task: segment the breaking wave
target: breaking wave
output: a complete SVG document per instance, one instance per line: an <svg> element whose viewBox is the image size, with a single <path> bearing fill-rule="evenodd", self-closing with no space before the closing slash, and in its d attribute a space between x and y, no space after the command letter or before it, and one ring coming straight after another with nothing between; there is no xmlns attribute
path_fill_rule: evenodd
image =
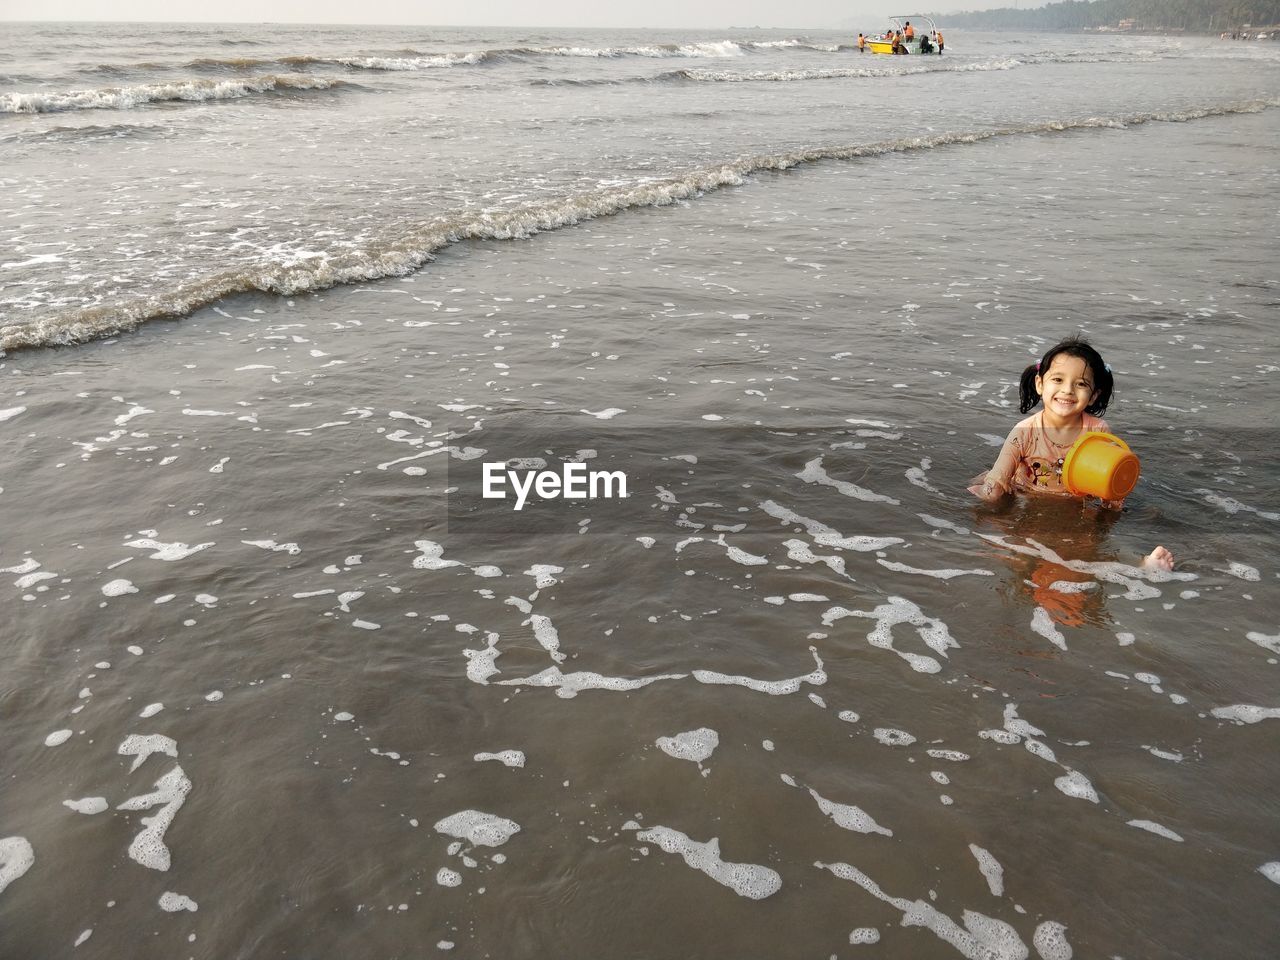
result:
<svg viewBox="0 0 1280 960"><path fill-rule="evenodd" d="M687 170L664 178L585 191L498 212L464 212L387 232L360 248L339 250L314 258L286 263L266 263L221 271L158 294L141 296L124 303L81 308L0 328L0 350L79 343L135 328L150 319L179 317L232 294L256 291L290 296L342 284L407 275L430 261L439 250L463 240L512 240L636 208L667 205L740 183L756 173L787 170L819 161L844 161L977 143L996 138L1096 129L1121 129L1153 122L1186 122L1211 117L1257 112L1280 106L1280 97L1186 110L1035 123L978 131L945 133L865 144L824 146L751 156Z"/></svg>
<svg viewBox="0 0 1280 960"><path fill-rule="evenodd" d="M323 90L352 85L340 79L315 77L305 74L269 74L250 78L221 80L190 79L171 83L151 84L45 93L16 93L0 94L0 113L40 113L92 109L128 109L151 103L170 101L212 101L238 99L256 94L294 91Z"/></svg>
<svg viewBox="0 0 1280 960"><path fill-rule="evenodd" d="M524 61L548 58L620 59L625 58L665 59L710 59L742 57L754 51L789 49L826 53L846 52L855 48L844 44L818 43L796 39L772 41L727 40L609 47L576 46L514 47L448 52L407 49L390 54L354 54L343 56L300 54L273 57L233 56L203 57L180 64L181 68L202 71L237 71L285 67L296 68L327 66L376 71L411 71L487 64L504 61ZM180 65L149 61L135 64L107 63L88 68L86 72L122 76L132 71L177 69Z"/></svg>

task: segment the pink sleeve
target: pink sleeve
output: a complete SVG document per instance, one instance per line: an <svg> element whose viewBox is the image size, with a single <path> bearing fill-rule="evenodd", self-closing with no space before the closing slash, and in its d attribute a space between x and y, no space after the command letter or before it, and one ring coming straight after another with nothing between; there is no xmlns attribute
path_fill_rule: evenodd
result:
<svg viewBox="0 0 1280 960"><path fill-rule="evenodd" d="M1013 492L1013 478L1022 455L1022 431L1016 426L1008 435L994 464L988 472L976 478L973 485L967 488L970 492L986 502L995 502L1004 496Z"/></svg>

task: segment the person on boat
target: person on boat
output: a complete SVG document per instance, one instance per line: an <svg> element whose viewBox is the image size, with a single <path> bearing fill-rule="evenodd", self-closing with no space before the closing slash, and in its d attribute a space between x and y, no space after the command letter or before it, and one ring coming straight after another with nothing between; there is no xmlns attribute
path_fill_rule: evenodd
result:
<svg viewBox="0 0 1280 960"><path fill-rule="evenodd" d="M941 31L935 31L935 35L937 46L937 51L939 55L942 55L944 47L944 39Z"/></svg>
<svg viewBox="0 0 1280 960"><path fill-rule="evenodd" d="M914 39L915 33L914 29L909 21L906 20L903 35L905 40L908 41Z"/></svg>
<svg viewBox="0 0 1280 960"><path fill-rule="evenodd" d="M866 45L866 38L862 33L858 33L857 46L860 54L865 53Z"/></svg>
<svg viewBox="0 0 1280 960"><path fill-rule="evenodd" d="M896 55L901 54L902 50L898 33L894 31L891 38L891 54Z"/></svg>
<svg viewBox="0 0 1280 960"><path fill-rule="evenodd" d="M933 52L933 47L930 42L929 36L925 34L921 36L920 41L919 52L922 54L927 54Z"/></svg>

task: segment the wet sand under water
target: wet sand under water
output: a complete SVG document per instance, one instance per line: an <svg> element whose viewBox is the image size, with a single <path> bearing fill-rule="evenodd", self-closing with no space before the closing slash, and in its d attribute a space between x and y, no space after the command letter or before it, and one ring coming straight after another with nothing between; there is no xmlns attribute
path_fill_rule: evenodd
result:
<svg viewBox="0 0 1280 960"><path fill-rule="evenodd" d="M288 300L249 296L103 344L5 357L1 411L7 461L0 482L7 598L3 833L29 841L35 864L5 890L0 946L10 956L60 955L90 929L76 956L424 956L449 943L456 956L982 956L1064 956L1055 923L1079 956L1261 956L1275 939L1274 885L1258 869L1280 858L1272 720L1217 708L1277 704L1275 689L1274 449L1246 429L1190 458L1187 437L1234 402L1266 401L1267 336L1234 337L1228 324L1258 324L1249 292L1211 327L1196 319L1209 279L1183 278L1185 304L1135 308L1099 281L1084 325L1118 369L1120 403L1108 418L1143 451L1147 477L1118 521L1057 502L979 509L962 492L1015 419L1007 386L1025 359L1068 327L1053 295L1016 271L1067 285L1070 267L1025 257L997 223L961 234L944 217L889 233L863 217L858 197L891 175L871 164L815 166L670 209L639 212L514 244L460 245L413 277ZM490 511L473 523L473 448L505 456L628 458L659 478L622 503L598 501L554 520ZM171 813L166 872L128 853L145 814L128 806L177 766L191 786ZM1183 558L1173 578L1127 567L1158 538ZM1209 411L1175 420L1152 404L1188 409L1212 394L1226 367L1246 380ZM172 738L136 767L117 751L131 734ZM1060 138L1061 164L1083 163L1089 140ZM157 911L164 892L190 897L198 911ZM1164 392L1148 392L1147 363L1172 369ZM909 262L912 279L888 289L873 280ZM1160 286L1163 248L1152 238L1146 268ZM63 805L95 796L110 809L89 815ZM955 204L986 194L957 174ZM1194 368L1194 343L1220 370Z"/></svg>

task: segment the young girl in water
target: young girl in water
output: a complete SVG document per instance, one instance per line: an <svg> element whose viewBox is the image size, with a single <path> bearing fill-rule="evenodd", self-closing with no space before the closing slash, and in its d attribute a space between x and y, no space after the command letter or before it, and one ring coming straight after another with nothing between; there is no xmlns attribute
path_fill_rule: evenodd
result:
<svg viewBox="0 0 1280 960"><path fill-rule="evenodd" d="M1043 402L1044 408L1019 422L1010 432L992 469L977 479L969 491L991 503L1017 491L1071 496L1062 484L1061 471L1067 452L1082 433L1092 431L1110 432L1109 426L1099 415L1105 411L1112 393L1113 380L1110 368L1088 342L1076 336L1057 343L1036 363L1025 368L1020 379L1020 413L1032 411ZM1174 556L1160 545L1141 561L1147 568L1172 570ZM1101 501L1106 508L1119 509L1124 500Z"/></svg>

